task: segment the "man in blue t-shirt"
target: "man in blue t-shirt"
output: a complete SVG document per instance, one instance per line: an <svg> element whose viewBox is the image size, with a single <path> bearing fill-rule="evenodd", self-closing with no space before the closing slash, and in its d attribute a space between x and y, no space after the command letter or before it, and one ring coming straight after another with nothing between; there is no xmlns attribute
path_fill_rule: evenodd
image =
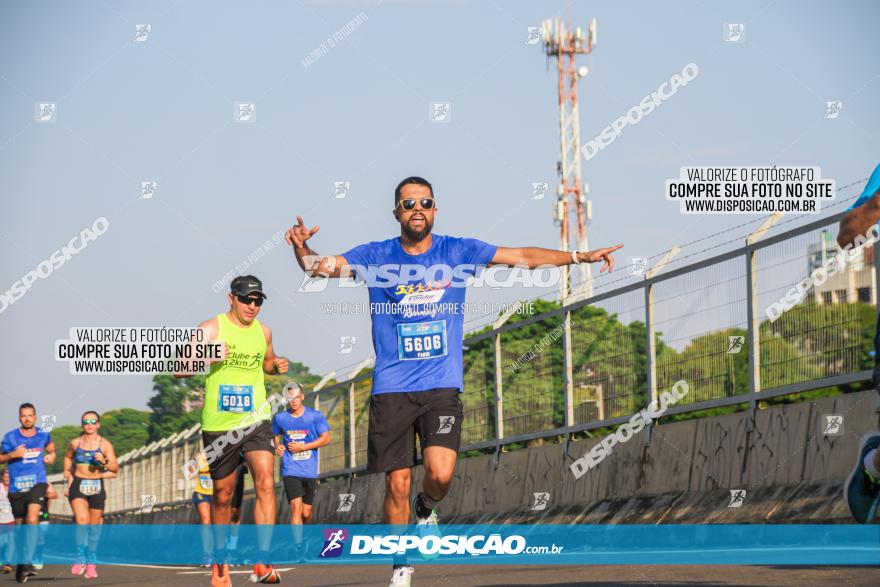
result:
<svg viewBox="0 0 880 587"><path fill-rule="evenodd" d="M0 446L0 463L9 463L8 468L10 478L9 499L16 524L38 525L41 510L46 503L48 487L45 465L53 463L56 458L55 446L49 433L35 428L36 418L35 407L29 403L23 403L19 408L19 419L21 426L6 433ZM36 545L37 533L27 533L27 541L25 547L25 559L27 563L19 564L16 570L16 581L26 582L28 577L36 574L31 561Z"/></svg>
<svg viewBox="0 0 880 587"><path fill-rule="evenodd" d="M282 477L286 495L290 505L290 523L293 529L294 544L299 548L302 544L302 524L310 522L318 475L318 448L330 444L330 427L324 415L319 411L305 406L302 388L298 384L292 383L286 386L285 390L289 404L288 410L276 414L272 421L276 455L282 458Z"/></svg>
<svg viewBox="0 0 880 587"><path fill-rule="evenodd" d="M861 438L857 461L844 486L844 495L854 519L861 523L872 523L876 517L880 500L880 432L874 431L866 434ZM841 221L837 241L841 248L851 245L858 246L880 233L880 191L880 165L877 165L860 197L855 201ZM874 340L875 352L874 385L880 394L880 318L878 324Z"/></svg>
<svg viewBox="0 0 880 587"><path fill-rule="evenodd" d="M286 241L293 246L299 266L312 277L346 277L352 275L367 282L371 304L372 338L376 356L369 418L368 441L368 471L386 474L385 522L402 525L409 523L411 468L417 461L415 438L418 434L426 473L422 489L412 504L419 525L436 525L435 505L447 495L457 459L463 415L459 394L463 391L463 325L465 286L480 266L497 265L539 267L603 261L602 271L613 269L613 252L624 245L583 252L569 252L532 247L522 248L497 247L475 239L431 234L437 210L431 184L421 177L407 177L395 188L393 216L400 225L400 237L360 245L341 255L321 257L306 244L319 228L307 229L302 218L286 234ZM412 568L397 563L391 585L409 585Z"/></svg>

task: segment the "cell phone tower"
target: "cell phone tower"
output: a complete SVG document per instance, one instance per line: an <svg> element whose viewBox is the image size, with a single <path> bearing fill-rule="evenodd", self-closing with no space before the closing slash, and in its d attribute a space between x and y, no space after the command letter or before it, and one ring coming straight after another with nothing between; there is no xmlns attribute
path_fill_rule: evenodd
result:
<svg viewBox="0 0 880 587"><path fill-rule="evenodd" d="M585 33L580 27L571 30L559 17L543 22L543 36L545 52L548 58L555 58L558 71L558 87L560 138L560 158L557 164L559 180L554 221L560 228L560 241L562 250L570 251L569 217L572 203L577 217L577 251L588 251L587 226L592 216L591 204L587 198L589 187L581 181L579 114L577 82L589 73L586 66L576 67L576 57L581 54L591 54L596 42L596 20L592 19ZM593 293L591 272L589 264L579 264L579 284L576 290L579 296L590 297ZM562 270L562 285L559 298L565 302L572 289L569 269L566 265Z"/></svg>

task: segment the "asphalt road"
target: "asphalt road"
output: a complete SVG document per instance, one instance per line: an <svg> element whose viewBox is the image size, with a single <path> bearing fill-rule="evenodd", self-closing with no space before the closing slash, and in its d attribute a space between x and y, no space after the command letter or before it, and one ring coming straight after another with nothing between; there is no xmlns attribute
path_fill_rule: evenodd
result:
<svg viewBox="0 0 880 587"><path fill-rule="evenodd" d="M880 567L824 567L738 566L493 566L489 565L443 566L419 566L413 576L412 587L492 587L549 585L559 587L638 585L686 586L705 585L747 586L848 587L880 585ZM68 574L68 567L47 565L37 576L30 579L27 584L69 586L87 585L161 587L172 585L210 585L209 572L193 567L172 567L100 566L98 579L88 581ZM282 566L283 584L298 587L360 586L385 587L390 579L390 568L383 566L334 566ZM253 585L247 580L251 570L245 566L232 569L233 586ZM16 584L12 575L0 575L0 586Z"/></svg>

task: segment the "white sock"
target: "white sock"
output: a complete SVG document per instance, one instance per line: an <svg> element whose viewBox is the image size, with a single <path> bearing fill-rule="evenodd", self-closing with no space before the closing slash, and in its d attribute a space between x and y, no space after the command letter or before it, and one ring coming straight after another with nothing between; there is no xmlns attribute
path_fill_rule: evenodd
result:
<svg viewBox="0 0 880 587"><path fill-rule="evenodd" d="M880 472L875 465L875 457L877 453L877 449L873 449L867 453L863 461L863 464L868 474L876 480L880 480Z"/></svg>

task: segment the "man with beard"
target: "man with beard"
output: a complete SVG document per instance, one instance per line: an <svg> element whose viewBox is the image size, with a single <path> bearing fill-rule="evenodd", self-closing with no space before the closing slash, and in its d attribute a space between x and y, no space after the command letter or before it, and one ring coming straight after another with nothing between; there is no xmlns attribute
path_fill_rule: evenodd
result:
<svg viewBox="0 0 880 587"><path fill-rule="evenodd" d="M400 237L360 245L341 255L321 257L306 244L319 227L307 228L302 218L286 234L286 241L293 246L299 266L312 277L347 277L353 272L368 282L376 362L373 377L368 436L368 471L386 474L385 522L403 526L409 522L411 469L416 463L415 435L419 436L425 475L421 491L412 502L420 533L437 533L435 506L448 494L459 447L463 411L459 395L463 390L463 315L466 283L479 266L496 265L539 267L603 261L602 271L613 269L612 253L623 245L586 252L569 252L530 247L520 248L497 247L478 240L431 234L437 209L431 184L421 177L407 177L396 187L393 214L401 228ZM403 557L395 558L391 586L409 586L413 570ZM391 307L391 312L374 310Z"/></svg>
<svg viewBox="0 0 880 587"><path fill-rule="evenodd" d="M21 427L8 432L3 438L0 456L0 463L9 463L10 484L9 499L15 523L37 526L42 507L46 504L48 484L45 466L54 462L56 458L56 449L49 432L36 428L36 416L35 407L30 403L23 403L19 408L19 419ZM26 583L29 577L36 574L32 561L38 536L35 531L25 533L24 558L26 562L18 565L16 571L16 580L20 583Z"/></svg>

